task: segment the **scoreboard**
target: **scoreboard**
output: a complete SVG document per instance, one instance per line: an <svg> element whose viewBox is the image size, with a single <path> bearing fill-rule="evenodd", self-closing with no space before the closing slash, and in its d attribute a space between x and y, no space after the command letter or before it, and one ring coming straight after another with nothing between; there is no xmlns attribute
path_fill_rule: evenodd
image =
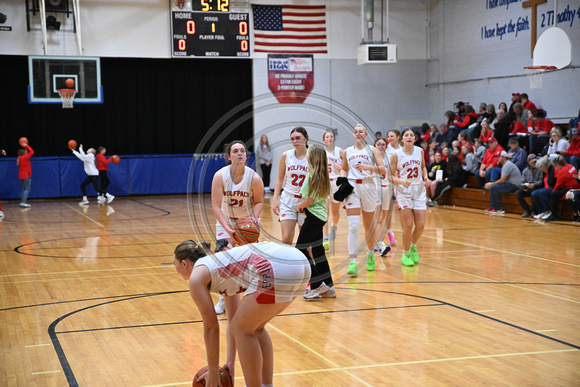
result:
<svg viewBox="0 0 580 387"><path fill-rule="evenodd" d="M224 57L237 58L250 57L250 45L249 14L242 12L230 12L228 0L192 0L191 5L191 11L178 11L172 10L171 14L172 40L172 57Z"/></svg>

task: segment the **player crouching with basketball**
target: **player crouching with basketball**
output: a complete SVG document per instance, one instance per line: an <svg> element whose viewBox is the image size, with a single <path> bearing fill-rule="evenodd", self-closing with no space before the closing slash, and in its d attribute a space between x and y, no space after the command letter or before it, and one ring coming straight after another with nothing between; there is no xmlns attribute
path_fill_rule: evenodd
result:
<svg viewBox="0 0 580 387"><path fill-rule="evenodd" d="M233 379L236 347L244 375L246 386L251 387L273 386L273 358L274 352L271 339L265 327L268 322L287 308L298 295L304 294L311 274L310 265L304 255L294 247L272 242L249 244L211 255L211 247L209 242L196 243L190 239L179 244L174 251L174 266L183 279L189 280L189 291L201 315L208 367L208 372L199 377L205 380L205 386L219 386L219 352L220 329L210 293L224 295L228 322L226 331L227 339L227 360L224 366ZM241 300L235 295L245 292Z"/></svg>

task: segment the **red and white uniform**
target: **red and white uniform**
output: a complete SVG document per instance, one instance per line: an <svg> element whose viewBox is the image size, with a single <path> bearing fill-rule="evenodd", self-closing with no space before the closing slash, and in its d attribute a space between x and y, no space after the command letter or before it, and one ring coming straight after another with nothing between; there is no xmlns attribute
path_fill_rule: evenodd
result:
<svg viewBox="0 0 580 387"><path fill-rule="evenodd" d="M347 209L354 208L361 208L366 212L371 212L375 211L377 203L377 185L374 178L374 173L369 170L365 170L359 171L356 167L357 164L375 165L374 157L371 146L366 146L360 150L352 146L346 149L346 157L349 167L349 171L348 176L349 182L354 188L353 192L345 199L345 206Z"/></svg>
<svg viewBox="0 0 580 387"><path fill-rule="evenodd" d="M271 242L264 242L255 244L248 244L198 259L193 267L205 266L209 269L211 277L210 292L229 296L245 292L245 296L253 294L258 304L270 304L288 302L292 301L296 296L303 294L310 280L311 270L308 260L298 249L288 245Z"/></svg>
<svg viewBox="0 0 580 387"><path fill-rule="evenodd" d="M378 191L379 192L377 205L380 205L382 210L387 210L390 208L390 204L392 200L393 186L391 182L387 179L387 175L379 175L380 177ZM384 162L387 174L391 173L390 172L390 155L387 151L385 153ZM391 153L396 150L389 145L392 151Z"/></svg>
<svg viewBox="0 0 580 387"><path fill-rule="evenodd" d="M423 184L422 167L422 148L414 146L412 155L407 155L402 148L396 149L397 159L397 168L400 179L404 179L412 182L408 188L398 184L395 189L396 196L399 209L403 209L426 210L426 190Z"/></svg>
<svg viewBox="0 0 580 387"><path fill-rule="evenodd" d="M300 190L308 174L308 164L306 155L301 159L296 158L294 149L293 149L286 152L286 167L285 180L282 193L280 199L280 205L279 220L297 220L300 226L303 224L305 218L305 214L300 214L297 210L297 205L301 200Z"/></svg>
<svg viewBox="0 0 580 387"><path fill-rule="evenodd" d="M333 202L338 203L338 202L334 200L334 193L338 190L338 186L336 184L336 180L340 175L340 168L334 167L334 164L342 165L342 159L340 154L341 148L335 146L333 152L326 151L329 171L329 175L331 187L330 197Z"/></svg>
<svg viewBox="0 0 580 387"><path fill-rule="evenodd" d="M241 218L249 217L253 215L253 204L252 183L253 177L255 172L250 168L246 166L243 178L238 184L234 184L232 180L231 170L231 165L227 165L220 170L223 182L223 192L221 209L223 214L228 222L230 227L233 228L237 220ZM221 240L230 236L218 221L216 222L216 238Z"/></svg>

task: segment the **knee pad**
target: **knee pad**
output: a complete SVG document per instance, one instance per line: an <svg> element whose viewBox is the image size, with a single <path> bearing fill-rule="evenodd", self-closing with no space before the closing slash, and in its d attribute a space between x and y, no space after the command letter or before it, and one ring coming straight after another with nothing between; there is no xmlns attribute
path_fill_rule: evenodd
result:
<svg viewBox="0 0 580 387"><path fill-rule="evenodd" d="M359 246L359 242L358 237L360 226L360 215L352 215L347 217L349 226L348 242L348 246L349 254L353 255L356 254Z"/></svg>

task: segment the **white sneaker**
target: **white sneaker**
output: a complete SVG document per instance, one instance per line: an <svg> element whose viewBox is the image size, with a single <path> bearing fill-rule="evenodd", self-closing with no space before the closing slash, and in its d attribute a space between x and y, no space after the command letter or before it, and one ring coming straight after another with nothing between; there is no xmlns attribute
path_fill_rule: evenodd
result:
<svg viewBox="0 0 580 387"><path fill-rule="evenodd" d="M322 298L322 294L326 293L330 288L325 284L323 282L318 288L309 290L303 297L305 299L315 299Z"/></svg>
<svg viewBox="0 0 580 387"><path fill-rule="evenodd" d="M98 196L97 200L99 204L103 203L108 199L104 196Z"/></svg>
<svg viewBox="0 0 580 387"><path fill-rule="evenodd" d="M544 215L542 215L541 219L544 220L551 216L552 214L552 212L550 211L546 211L548 212L544 213Z"/></svg>
<svg viewBox="0 0 580 387"><path fill-rule="evenodd" d="M544 212L540 213L536 215L532 216L536 219L540 219L547 214L547 212Z"/></svg>
<svg viewBox="0 0 580 387"><path fill-rule="evenodd" d="M215 306L214 308L217 315L224 314L225 312L225 304L224 297L222 296L220 296L220 298L218 302Z"/></svg>
<svg viewBox="0 0 580 387"><path fill-rule="evenodd" d="M81 205L88 205L89 203L88 199L84 199L78 204Z"/></svg>
<svg viewBox="0 0 580 387"><path fill-rule="evenodd" d="M19 205L20 207L27 208L31 207L29 204L21 202Z"/></svg>
<svg viewBox="0 0 580 387"><path fill-rule="evenodd" d="M0 220L3 220L4 219L4 215L3 211L0 211Z"/></svg>
<svg viewBox="0 0 580 387"><path fill-rule="evenodd" d="M108 193L106 194L107 202L107 203L111 203L115 197L115 196L112 195Z"/></svg>

